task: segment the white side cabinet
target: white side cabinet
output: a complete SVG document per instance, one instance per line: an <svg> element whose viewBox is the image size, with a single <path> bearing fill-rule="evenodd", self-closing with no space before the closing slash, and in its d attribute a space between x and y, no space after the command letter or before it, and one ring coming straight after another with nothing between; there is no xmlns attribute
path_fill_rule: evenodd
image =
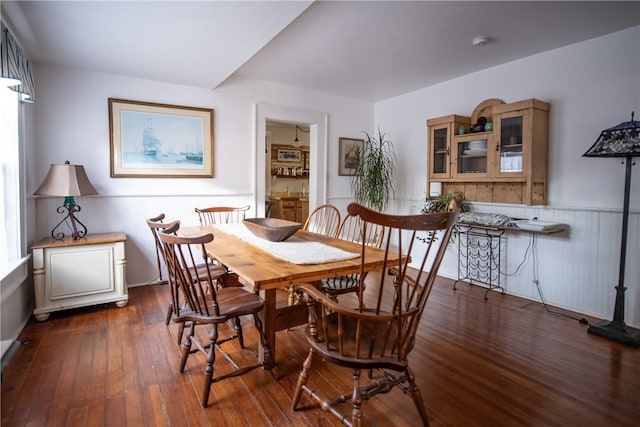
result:
<svg viewBox="0 0 640 427"><path fill-rule="evenodd" d="M129 302L126 282L125 233L109 233L88 235L78 240L45 238L32 246L33 271L36 305L33 314L38 321L48 320L51 312L111 302L115 302L118 307L123 307Z"/></svg>

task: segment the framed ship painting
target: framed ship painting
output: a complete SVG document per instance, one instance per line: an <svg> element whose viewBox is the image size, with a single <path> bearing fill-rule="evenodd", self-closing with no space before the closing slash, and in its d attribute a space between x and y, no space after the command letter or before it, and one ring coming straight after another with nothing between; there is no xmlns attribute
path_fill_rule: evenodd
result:
<svg viewBox="0 0 640 427"><path fill-rule="evenodd" d="M213 165L213 109L151 103L109 98L110 159L110 177L198 178L214 176Z"/></svg>

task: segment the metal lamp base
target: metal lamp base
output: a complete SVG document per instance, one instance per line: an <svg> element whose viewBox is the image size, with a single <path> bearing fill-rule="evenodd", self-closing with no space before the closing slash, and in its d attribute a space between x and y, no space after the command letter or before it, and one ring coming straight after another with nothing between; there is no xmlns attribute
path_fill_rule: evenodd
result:
<svg viewBox="0 0 640 427"><path fill-rule="evenodd" d="M637 347L640 346L640 330L626 325L622 322L616 321L605 321L607 320L591 324L588 328L588 333L592 333L624 344Z"/></svg>

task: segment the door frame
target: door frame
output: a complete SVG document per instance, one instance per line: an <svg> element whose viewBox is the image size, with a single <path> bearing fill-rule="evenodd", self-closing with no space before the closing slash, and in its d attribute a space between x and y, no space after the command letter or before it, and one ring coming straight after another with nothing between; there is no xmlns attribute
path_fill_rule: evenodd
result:
<svg viewBox="0 0 640 427"><path fill-rule="evenodd" d="M257 217L264 217L265 213L266 187L265 147L266 141L266 119L288 122L308 123L310 128L310 151L311 163L310 168L312 172L309 178L309 210L326 202L327 174L327 141L328 119L327 113L267 104L255 104L255 155L254 162L255 178L254 201Z"/></svg>

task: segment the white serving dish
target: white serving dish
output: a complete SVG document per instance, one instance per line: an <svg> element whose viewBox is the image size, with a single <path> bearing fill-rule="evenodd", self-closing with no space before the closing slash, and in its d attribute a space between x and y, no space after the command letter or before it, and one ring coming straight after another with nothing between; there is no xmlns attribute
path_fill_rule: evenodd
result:
<svg viewBox="0 0 640 427"><path fill-rule="evenodd" d="M472 140L474 141L470 141L467 143L467 147L470 149L478 149L478 148L482 149L486 149L487 145L487 141L485 140Z"/></svg>
<svg viewBox="0 0 640 427"><path fill-rule="evenodd" d="M533 220L516 220L512 222L519 228L524 230L533 231L552 231L564 228L563 227L563 224Z"/></svg>

